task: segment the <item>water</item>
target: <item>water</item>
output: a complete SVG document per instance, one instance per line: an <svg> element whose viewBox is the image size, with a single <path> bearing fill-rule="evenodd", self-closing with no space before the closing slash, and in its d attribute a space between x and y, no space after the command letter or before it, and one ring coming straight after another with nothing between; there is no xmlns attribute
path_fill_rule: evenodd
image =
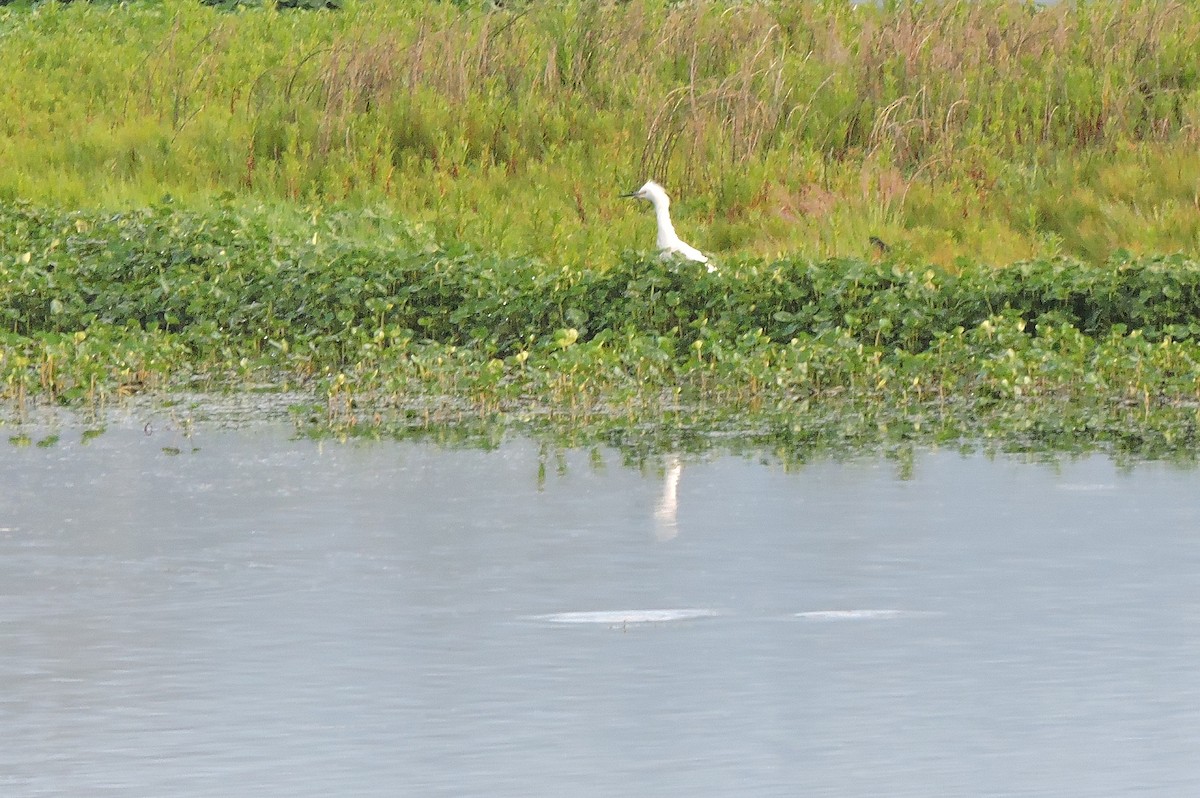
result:
<svg viewBox="0 0 1200 798"><path fill-rule="evenodd" d="M1107 796L1196 794L1200 786L1200 526L1196 472L1153 463L1122 471L1102 456L1050 465L941 452L918 453L910 479L886 459L816 462L791 472L747 458L667 459L638 471L612 453L568 452L538 480L539 447L519 440L490 453L413 443L327 444L289 440L282 429L201 430L192 438L129 424L84 444L70 431L52 448L5 446L0 463L0 796L932 796Z"/></svg>

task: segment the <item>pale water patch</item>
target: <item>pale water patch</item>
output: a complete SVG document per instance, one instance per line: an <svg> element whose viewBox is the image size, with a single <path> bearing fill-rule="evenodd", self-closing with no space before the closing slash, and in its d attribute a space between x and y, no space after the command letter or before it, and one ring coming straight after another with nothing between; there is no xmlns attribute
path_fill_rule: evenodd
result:
<svg viewBox="0 0 1200 798"><path fill-rule="evenodd" d="M1058 489L1063 491L1086 492L1102 492L1115 490L1117 486L1112 483L1068 483L1057 485Z"/></svg>
<svg viewBox="0 0 1200 798"><path fill-rule="evenodd" d="M653 609L649 610L605 611L589 611L567 612L533 616L530 619L562 624L592 624L613 625L666 623L716 617L721 614L717 610L701 609Z"/></svg>
<svg viewBox="0 0 1200 798"><path fill-rule="evenodd" d="M939 614L925 611L919 611L892 609L844 609L842 610L823 610L807 611L796 613L795 617L811 620L892 620L896 619L930 617Z"/></svg>

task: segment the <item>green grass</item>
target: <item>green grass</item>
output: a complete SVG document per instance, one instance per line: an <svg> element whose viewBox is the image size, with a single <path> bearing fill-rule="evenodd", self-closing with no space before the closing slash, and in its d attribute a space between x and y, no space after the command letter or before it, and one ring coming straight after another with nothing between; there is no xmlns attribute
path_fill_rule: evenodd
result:
<svg viewBox="0 0 1200 798"><path fill-rule="evenodd" d="M842 0L800 4L570 0L564 3L524 3L502 11L431 2L349 2L341 11L304 13L257 9L223 12L189 1L123 5L46 4L30 9L0 9L0 131L0 197L99 209L140 207L168 194L196 208L230 193L264 202L386 207L437 234L488 251L561 263L611 264L624 249L649 247L654 229L645 209L615 196L652 176L668 186L684 238L720 256L866 257L875 234L911 263L951 266L961 257L996 264L1062 254L1100 263L1118 248L1140 253L1195 252L1200 235L1198 127L1200 120L1200 2L1063 3L1046 8L1000 0L850 6Z"/></svg>

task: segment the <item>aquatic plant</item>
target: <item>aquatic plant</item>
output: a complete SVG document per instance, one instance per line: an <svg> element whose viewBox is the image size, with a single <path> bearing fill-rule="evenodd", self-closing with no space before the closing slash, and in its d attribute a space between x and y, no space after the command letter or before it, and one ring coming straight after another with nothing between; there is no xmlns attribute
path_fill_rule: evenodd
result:
<svg viewBox="0 0 1200 798"><path fill-rule="evenodd" d="M1200 263L1181 256L1115 259L1100 267L1064 259L1029 261L1003 269L963 263L954 271L851 259L736 259L711 274L680 263L630 255L608 268L551 268L535 259L503 258L440 242L388 215L378 214L369 233L358 215L291 214L227 204L202 214L169 205L123 214L64 212L9 202L0 208L0 396L19 404L31 399L100 406L148 390L305 386L322 409L297 415L342 432L425 427L487 418L606 431L660 426L761 434L802 443L1001 439L1010 442L1081 446L1090 441L1144 451L1183 451L1195 446L1200 385Z"/></svg>

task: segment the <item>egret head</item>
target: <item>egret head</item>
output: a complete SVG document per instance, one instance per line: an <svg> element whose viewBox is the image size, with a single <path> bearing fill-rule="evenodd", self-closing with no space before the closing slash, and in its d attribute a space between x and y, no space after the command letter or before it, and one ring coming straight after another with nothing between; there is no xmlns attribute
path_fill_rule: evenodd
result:
<svg viewBox="0 0 1200 798"><path fill-rule="evenodd" d="M634 198L646 200L657 206L661 205L665 207L669 205L669 199L664 189L657 183L651 180L646 182L641 188L636 191L620 195L626 198Z"/></svg>

